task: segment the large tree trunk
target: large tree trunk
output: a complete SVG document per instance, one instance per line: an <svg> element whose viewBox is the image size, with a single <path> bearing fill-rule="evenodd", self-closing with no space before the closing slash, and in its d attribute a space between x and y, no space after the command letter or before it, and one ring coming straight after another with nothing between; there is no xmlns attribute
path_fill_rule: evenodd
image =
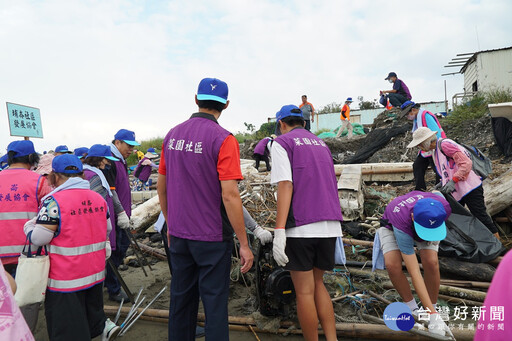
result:
<svg viewBox="0 0 512 341"><path fill-rule="evenodd" d="M485 203L487 208L487 212L492 216L504 210L511 205L512 201L512 169L511 169L497 178L491 181L484 181L483 187L484 189Z"/></svg>
<svg viewBox="0 0 512 341"><path fill-rule="evenodd" d="M155 223L161 211L159 200L159 196L155 196L137 207L132 211L131 219L131 223L136 230L144 229Z"/></svg>
<svg viewBox="0 0 512 341"><path fill-rule="evenodd" d="M443 274L460 277L467 279L476 281L491 282L493 276L495 271L494 267L486 263L472 263L460 261L454 258L443 257L439 257L439 266L441 274Z"/></svg>

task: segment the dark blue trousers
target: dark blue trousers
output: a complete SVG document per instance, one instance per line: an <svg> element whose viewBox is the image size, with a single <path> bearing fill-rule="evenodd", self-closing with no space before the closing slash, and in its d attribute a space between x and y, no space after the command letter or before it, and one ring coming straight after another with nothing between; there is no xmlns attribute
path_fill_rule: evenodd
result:
<svg viewBox="0 0 512 341"><path fill-rule="evenodd" d="M194 241L171 236L169 249L171 256L172 277L171 282L171 296L169 314L169 341L194 341L195 337L199 299L201 298L206 316L205 331L207 341L220 341L229 340L228 317L228 305L231 259L231 254L233 245L233 241L213 242Z"/></svg>
<svg viewBox="0 0 512 341"><path fill-rule="evenodd" d="M116 230L116 250L113 250L110 258L117 268L122 264L124 258L127 250L130 244L130 242L126 234L126 231L124 231L117 226L115 226ZM106 267L106 272L105 285L109 294L112 295L116 295L121 290L121 286L116 276L108 264ZM130 231L127 232L130 233Z"/></svg>

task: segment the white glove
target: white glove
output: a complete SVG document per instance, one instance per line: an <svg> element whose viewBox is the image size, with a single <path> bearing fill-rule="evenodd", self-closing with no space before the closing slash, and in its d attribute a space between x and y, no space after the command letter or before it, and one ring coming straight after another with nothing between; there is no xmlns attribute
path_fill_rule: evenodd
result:
<svg viewBox="0 0 512 341"><path fill-rule="evenodd" d="M442 336L445 336L447 329L449 332L449 329L442 319L439 313L434 313L436 314L430 314L429 320L428 329L430 333L435 334Z"/></svg>
<svg viewBox="0 0 512 341"><path fill-rule="evenodd" d="M272 236L271 232L264 229L258 225L257 224L253 232L255 236L259 239L262 245L264 245L267 243L271 242L273 237Z"/></svg>
<svg viewBox="0 0 512 341"><path fill-rule="evenodd" d="M273 248L273 255L275 260L279 266L285 266L288 262L289 261L287 256L285 253L286 242L286 238L285 229L275 229L274 233Z"/></svg>
<svg viewBox="0 0 512 341"><path fill-rule="evenodd" d="M125 211L121 211L117 216L117 225L122 229L126 229L130 228L130 220Z"/></svg>
<svg viewBox="0 0 512 341"><path fill-rule="evenodd" d="M32 219L27 221L24 225L24 231L25 235L28 235L29 232L33 231L36 225L37 216L33 218Z"/></svg>
<svg viewBox="0 0 512 341"><path fill-rule="evenodd" d="M105 246L106 252L106 259L107 261L110 257L112 252L111 245L109 240L107 240L106 243L106 248Z"/></svg>

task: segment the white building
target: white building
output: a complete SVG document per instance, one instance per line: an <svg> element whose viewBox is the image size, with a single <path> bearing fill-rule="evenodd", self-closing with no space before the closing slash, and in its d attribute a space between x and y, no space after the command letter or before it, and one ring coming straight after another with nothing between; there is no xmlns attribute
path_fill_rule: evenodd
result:
<svg viewBox="0 0 512 341"><path fill-rule="evenodd" d="M457 54L457 57L452 59L445 67L461 67L459 72L448 73L443 75L450 75L459 73L464 75L464 92L453 96L454 103L457 98L472 97L479 91L486 91L498 88L508 88L512 89L512 46L499 49L488 50L471 53Z"/></svg>
<svg viewBox="0 0 512 341"><path fill-rule="evenodd" d="M476 92L489 90L493 88L512 88L512 46L506 48L476 52L470 57L460 71L464 76L464 87L466 91Z"/></svg>

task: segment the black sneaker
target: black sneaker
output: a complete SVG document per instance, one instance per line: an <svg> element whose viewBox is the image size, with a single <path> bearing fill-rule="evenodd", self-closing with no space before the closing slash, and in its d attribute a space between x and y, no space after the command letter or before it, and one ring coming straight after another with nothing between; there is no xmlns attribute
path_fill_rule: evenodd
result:
<svg viewBox="0 0 512 341"><path fill-rule="evenodd" d="M124 303L130 302L130 300L127 295L123 290L121 290L116 294L109 294L109 299L116 302L120 303L124 297Z"/></svg>

